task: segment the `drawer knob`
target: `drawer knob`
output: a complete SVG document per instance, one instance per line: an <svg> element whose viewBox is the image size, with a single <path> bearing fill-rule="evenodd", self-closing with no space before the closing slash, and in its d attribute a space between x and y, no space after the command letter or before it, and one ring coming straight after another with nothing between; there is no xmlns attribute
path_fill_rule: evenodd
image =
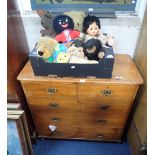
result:
<svg viewBox="0 0 155 155"><path fill-rule="evenodd" d="M112 91L108 89L104 90L102 90L101 93L102 95L107 96L111 95L112 93Z"/></svg>
<svg viewBox="0 0 155 155"><path fill-rule="evenodd" d="M58 122L62 119L55 117L51 117L51 120L55 122Z"/></svg>
<svg viewBox="0 0 155 155"><path fill-rule="evenodd" d="M106 124L107 122L108 121L103 119L97 118L96 123L99 124Z"/></svg>
<svg viewBox="0 0 155 155"><path fill-rule="evenodd" d="M48 104L49 108L56 109L59 107L59 104L55 103L50 103Z"/></svg>
<svg viewBox="0 0 155 155"><path fill-rule="evenodd" d="M49 94L54 94L57 90L54 88L48 88L47 91Z"/></svg>
<svg viewBox="0 0 155 155"><path fill-rule="evenodd" d="M96 136L96 138L104 138L105 137L104 134L97 133Z"/></svg>
<svg viewBox="0 0 155 155"><path fill-rule="evenodd" d="M62 136L63 134L63 132L58 130L54 130L56 131L53 131L53 135L58 136Z"/></svg>
<svg viewBox="0 0 155 155"><path fill-rule="evenodd" d="M105 104L100 104L99 103L98 108L103 111L107 111L108 110L110 106Z"/></svg>

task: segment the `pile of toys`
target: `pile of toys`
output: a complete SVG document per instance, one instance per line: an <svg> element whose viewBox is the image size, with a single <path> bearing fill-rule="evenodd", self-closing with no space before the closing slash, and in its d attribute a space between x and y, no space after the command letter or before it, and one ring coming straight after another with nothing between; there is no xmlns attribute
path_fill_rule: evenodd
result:
<svg viewBox="0 0 155 155"><path fill-rule="evenodd" d="M114 44L114 38L102 32L99 18L95 16L87 15L84 12L80 11L72 11L70 12L66 12L63 14L53 17L51 12L46 12L41 18L41 23L44 28L41 32L42 36L37 43L35 47L37 54L38 57L42 57L46 62L53 63L68 63L91 64L95 64L99 63L100 60L104 58L105 54L105 48L112 48Z"/></svg>

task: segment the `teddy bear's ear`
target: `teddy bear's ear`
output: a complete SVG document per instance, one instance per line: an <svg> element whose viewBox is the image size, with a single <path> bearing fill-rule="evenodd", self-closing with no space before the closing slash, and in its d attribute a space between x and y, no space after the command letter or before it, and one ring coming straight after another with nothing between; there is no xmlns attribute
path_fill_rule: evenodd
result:
<svg viewBox="0 0 155 155"><path fill-rule="evenodd" d="M81 16L86 17L86 14L83 12L81 12Z"/></svg>

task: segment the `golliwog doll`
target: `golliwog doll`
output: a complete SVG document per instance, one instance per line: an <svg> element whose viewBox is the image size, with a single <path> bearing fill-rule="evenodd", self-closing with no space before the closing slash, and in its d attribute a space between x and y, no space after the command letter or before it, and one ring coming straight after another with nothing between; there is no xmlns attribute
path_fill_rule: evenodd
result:
<svg viewBox="0 0 155 155"><path fill-rule="evenodd" d="M55 37L56 40L60 43L67 43L65 44L72 42L77 38L79 37L83 37L83 34L80 32L76 30L74 30L74 25L73 21L69 16L65 15L59 15L58 17L57 15L53 21L53 27L55 31L58 34Z"/></svg>

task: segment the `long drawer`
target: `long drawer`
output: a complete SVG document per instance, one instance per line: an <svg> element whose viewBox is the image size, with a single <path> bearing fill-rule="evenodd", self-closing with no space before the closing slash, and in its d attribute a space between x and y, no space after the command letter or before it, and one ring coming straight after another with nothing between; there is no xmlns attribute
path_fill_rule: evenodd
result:
<svg viewBox="0 0 155 155"><path fill-rule="evenodd" d="M46 81L32 81L27 82L23 81L22 83L25 93L27 96L42 97L52 97L69 96L76 97L77 95L77 88L76 84L72 83L58 83Z"/></svg>
<svg viewBox="0 0 155 155"><path fill-rule="evenodd" d="M37 129L39 136L49 137L52 138L62 138L81 139L98 140L117 140L121 139L122 129L120 128L112 128L104 129L92 127L93 126L88 127L68 126L61 128L63 127L57 127L55 131L51 131L47 126L41 126L37 128Z"/></svg>
<svg viewBox="0 0 155 155"><path fill-rule="evenodd" d="M30 108L34 111L46 111L54 113L62 113L75 112L80 111L80 107L81 108L77 98L69 97L68 98L66 97L55 98L51 99L51 97L28 97L28 100L27 98Z"/></svg>
<svg viewBox="0 0 155 155"><path fill-rule="evenodd" d="M87 83L81 83L78 88L79 96L81 98L94 98L107 99L112 100L110 99L122 100L120 99L124 98L127 100L131 100L134 96L132 95L134 95L136 90L136 86L134 85L128 86L130 85L110 85L94 83L89 84Z"/></svg>
<svg viewBox="0 0 155 155"><path fill-rule="evenodd" d="M32 113L34 120L36 126L50 126L48 125L63 126L61 127L68 125L85 126L101 127L105 128L114 127L120 128L118 127L123 127L125 120L125 115L123 116L118 114L116 115L110 116L112 115L103 115L101 114L95 115L87 113L80 113L76 112L72 113L53 113L55 114L48 112L42 112L36 111Z"/></svg>

